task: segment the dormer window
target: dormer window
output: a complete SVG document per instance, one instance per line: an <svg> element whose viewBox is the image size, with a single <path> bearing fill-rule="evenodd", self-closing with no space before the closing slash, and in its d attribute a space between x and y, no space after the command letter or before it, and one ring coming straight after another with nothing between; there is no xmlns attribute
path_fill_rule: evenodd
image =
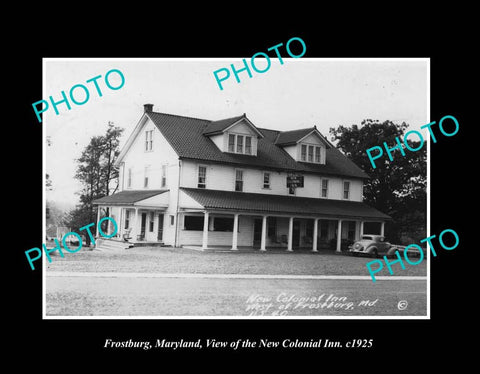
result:
<svg viewBox="0 0 480 374"><path fill-rule="evenodd" d="M258 140L264 138L263 133L244 115L241 116L210 122L203 131L203 135L208 136L213 143L223 152L256 156L257 152Z"/></svg>
<svg viewBox="0 0 480 374"><path fill-rule="evenodd" d="M300 144L300 161L304 162L315 163L321 163L321 147L319 146L307 144Z"/></svg>
<svg viewBox="0 0 480 374"><path fill-rule="evenodd" d="M252 137L250 136L238 134L228 134L228 151L232 153L251 155L252 153Z"/></svg>
<svg viewBox="0 0 480 374"><path fill-rule="evenodd" d="M229 134L229 140L228 147L228 151L233 153L234 151L235 153L235 142L236 136L233 134Z"/></svg>
<svg viewBox="0 0 480 374"><path fill-rule="evenodd" d="M250 155L252 152L252 137L248 136L246 136L245 139L245 154Z"/></svg>
<svg viewBox="0 0 480 374"><path fill-rule="evenodd" d="M320 134L316 127L308 128L281 132L276 136L275 144L287 152L295 161L318 164L326 164L326 151L333 146Z"/></svg>

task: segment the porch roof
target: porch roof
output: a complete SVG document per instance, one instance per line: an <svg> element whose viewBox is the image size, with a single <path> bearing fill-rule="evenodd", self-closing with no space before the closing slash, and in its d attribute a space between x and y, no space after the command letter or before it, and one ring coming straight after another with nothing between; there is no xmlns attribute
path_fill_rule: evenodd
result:
<svg viewBox="0 0 480 374"><path fill-rule="evenodd" d="M92 204L101 205L135 205L137 202L168 192L168 190L125 190L115 194L98 199L94 200Z"/></svg>
<svg viewBox="0 0 480 374"><path fill-rule="evenodd" d="M362 202L291 196L236 192L219 190L214 190L190 188L181 188L185 193L205 208L210 209L229 210L242 212L263 213L279 213L297 215L320 216L330 216L333 218L359 218L389 220L391 217Z"/></svg>

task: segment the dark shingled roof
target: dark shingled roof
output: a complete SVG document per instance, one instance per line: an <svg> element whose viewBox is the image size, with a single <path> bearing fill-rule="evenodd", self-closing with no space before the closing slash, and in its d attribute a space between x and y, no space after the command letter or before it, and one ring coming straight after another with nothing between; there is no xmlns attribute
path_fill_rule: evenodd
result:
<svg viewBox="0 0 480 374"><path fill-rule="evenodd" d="M280 145L284 145L293 144L304 137L315 129L313 126L312 128L298 129L297 130L285 131L279 133L275 142L275 144Z"/></svg>
<svg viewBox="0 0 480 374"><path fill-rule="evenodd" d="M274 143L281 132L276 130L257 128L265 137L258 139L257 156L246 155L222 152L204 132L211 125L215 128L224 126L228 123L232 124L234 119L239 120L241 116L222 121L214 121L154 112L146 113L178 155L181 158L261 168L288 171L319 173L326 175L333 175L360 178L367 178L369 176L333 146L326 150L326 165L297 162L285 151ZM217 122L216 126L211 124Z"/></svg>
<svg viewBox="0 0 480 374"><path fill-rule="evenodd" d="M115 194L98 199L94 200L92 204L124 205L132 205L136 202L158 195L168 191L169 190L125 190Z"/></svg>
<svg viewBox="0 0 480 374"><path fill-rule="evenodd" d="M270 213L280 213L313 216L330 216L334 217L378 219L390 219L389 216L362 202L326 199L311 198L292 196L263 194L255 193L243 193L220 190L214 190L190 188L182 188L180 189L196 201L206 209L233 210L247 212Z"/></svg>
<svg viewBox="0 0 480 374"><path fill-rule="evenodd" d="M206 127L203 132L203 134L208 135L213 135L211 134L219 133L244 117L245 117L245 115L241 115L241 116L234 117L217 121L213 121L209 123Z"/></svg>

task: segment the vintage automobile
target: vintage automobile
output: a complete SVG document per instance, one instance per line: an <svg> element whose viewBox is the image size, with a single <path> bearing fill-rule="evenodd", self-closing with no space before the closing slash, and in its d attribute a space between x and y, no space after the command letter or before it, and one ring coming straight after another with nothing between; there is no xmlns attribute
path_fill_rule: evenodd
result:
<svg viewBox="0 0 480 374"><path fill-rule="evenodd" d="M407 246L399 245L395 245L390 243L386 241L384 236L378 235L363 235L361 239L352 245L348 247L350 254L355 255L361 255L359 254L368 255L374 257L382 256L393 257L395 256L395 252L397 251L402 255L406 247ZM408 251L408 257L421 257L422 255L418 249L414 247L410 247Z"/></svg>
<svg viewBox="0 0 480 374"><path fill-rule="evenodd" d="M396 249L400 251L403 249L399 246L393 245L385 240L385 237L380 235L363 235L361 239L349 247L350 254L356 255L360 254L367 255L374 257L386 255L387 257L394 256Z"/></svg>

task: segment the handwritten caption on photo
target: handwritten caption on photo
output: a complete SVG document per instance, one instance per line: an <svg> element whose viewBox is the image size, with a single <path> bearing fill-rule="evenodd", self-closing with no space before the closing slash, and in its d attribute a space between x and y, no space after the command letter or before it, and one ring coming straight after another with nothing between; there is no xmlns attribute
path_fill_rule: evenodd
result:
<svg viewBox="0 0 480 374"><path fill-rule="evenodd" d="M351 301L345 296L337 296L334 294L328 294L324 293L312 296L301 296L294 294L289 294L282 292L275 297L271 297L254 294L250 295L246 301L246 313L250 316L286 316L290 314L298 314L303 311L314 310L343 310L348 311L353 310L357 307L372 307L377 304L379 298L372 300L362 300L358 302Z"/></svg>

